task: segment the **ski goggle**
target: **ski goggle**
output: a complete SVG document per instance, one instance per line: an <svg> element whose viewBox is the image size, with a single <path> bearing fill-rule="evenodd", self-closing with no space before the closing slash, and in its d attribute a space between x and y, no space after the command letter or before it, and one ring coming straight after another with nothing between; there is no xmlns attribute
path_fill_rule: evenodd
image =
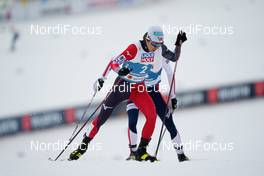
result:
<svg viewBox="0 0 264 176"><path fill-rule="evenodd" d="M150 42L153 47L157 48L162 47L160 46L164 43L159 43L151 41Z"/></svg>
<svg viewBox="0 0 264 176"><path fill-rule="evenodd" d="M146 39L150 42L153 47L158 48L164 43L162 42L155 42L151 40L149 36L147 36Z"/></svg>

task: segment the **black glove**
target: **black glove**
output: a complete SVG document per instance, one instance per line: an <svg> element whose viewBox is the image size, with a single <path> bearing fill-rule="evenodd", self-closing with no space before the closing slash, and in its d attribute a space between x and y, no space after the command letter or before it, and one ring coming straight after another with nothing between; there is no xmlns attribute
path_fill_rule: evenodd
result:
<svg viewBox="0 0 264 176"><path fill-rule="evenodd" d="M105 81L101 78L99 78L99 80L98 78L94 84L94 91L96 92L101 90L103 86L104 82Z"/></svg>
<svg viewBox="0 0 264 176"><path fill-rule="evenodd" d="M176 98L172 98L171 101L171 103L173 110L177 109L177 99Z"/></svg>
<svg viewBox="0 0 264 176"><path fill-rule="evenodd" d="M104 82L105 81L101 78L99 78L98 81L98 91L100 91L103 86Z"/></svg>
<svg viewBox="0 0 264 176"><path fill-rule="evenodd" d="M175 45L178 46L179 46L187 40L186 34L187 33L180 31L178 35L177 36L176 42Z"/></svg>
<svg viewBox="0 0 264 176"><path fill-rule="evenodd" d="M118 71L118 75L121 76L125 76L131 72L131 69L127 68L128 67L124 67L122 68Z"/></svg>

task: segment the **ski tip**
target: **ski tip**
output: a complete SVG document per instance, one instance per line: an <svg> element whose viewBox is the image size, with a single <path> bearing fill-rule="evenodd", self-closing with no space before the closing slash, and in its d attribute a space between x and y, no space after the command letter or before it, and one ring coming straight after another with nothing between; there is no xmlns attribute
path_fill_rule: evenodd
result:
<svg viewBox="0 0 264 176"><path fill-rule="evenodd" d="M160 162L160 160L156 158L154 160L150 160L151 163L156 162Z"/></svg>
<svg viewBox="0 0 264 176"><path fill-rule="evenodd" d="M47 159L50 161L56 161L50 157Z"/></svg>
<svg viewBox="0 0 264 176"><path fill-rule="evenodd" d="M70 159L63 159L57 160L53 159L50 157L47 159L50 161L73 161Z"/></svg>

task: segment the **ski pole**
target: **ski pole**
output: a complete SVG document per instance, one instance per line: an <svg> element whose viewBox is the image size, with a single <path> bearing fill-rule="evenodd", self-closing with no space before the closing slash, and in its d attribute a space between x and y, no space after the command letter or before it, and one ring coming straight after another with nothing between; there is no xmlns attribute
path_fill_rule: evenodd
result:
<svg viewBox="0 0 264 176"><path fill-rule="evenodd" d="M81 118L76 124L76 126L73 132L72 133L71 137L69 138L69 142L71 140L79 126L80 122L82 122L87 113L87 112L91 105L96 95L97 91L95 91L89 103L85 109L84 113L83 113Z"/></svg>
<svg viewBox="0 0 264 176"><path fill-rule="evenodd" d="M55 159L49 158L49 160L53 161L57 161L58 158L62 155L72 142L77 136L86 125L97 111L101 106L104 102L103 100L97 107L94 111L88 118L85 122L73 137L72 137L64 148L58 155Z"/></svg>

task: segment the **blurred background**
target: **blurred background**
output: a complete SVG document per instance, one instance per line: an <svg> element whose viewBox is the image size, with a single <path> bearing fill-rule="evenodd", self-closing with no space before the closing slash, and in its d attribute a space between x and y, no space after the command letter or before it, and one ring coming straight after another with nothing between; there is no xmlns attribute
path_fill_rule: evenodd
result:
<svg viewBox="0 0 264 176"><path fill-rule="evenodd" d="M0 149L0 153L7 161L0 161L0 165L6 165L4 171L5 175L14 175L28 167L32 172L27 174L39 174L36 170L44 169L43 176L55 172L68 175L75 166L82 173L89 163L91 172L104 174L112 168L111 175L118 166L121 173L131 174L140 173L186 173L200 175L216 174L215 170L219 170L218 174L234 175L239 169L241 175L253 174L262 176L263 154L262 128L264 111L264 67L263 50L264 32L263 14L264 1L258 0L105 0L0 0ZM52 150L38 151L32 150L31 141L39 141L45 143L67 140L74 127L74 122L79 120L86 106L92 97L94 81L101 76L110 59L124 50L129 44L140 40L150 25L161 25L165 34L165 43L170 49L174 49L174 45L179 29L187 32L188 41L184 44L176 73L176 88L180 108L174 115L174 119L184 141L194 141L234 143L234 150L229 152L201 151L187 151L192 161L175 170L174 166L178 165L175 152L166 150L160 152L160 157L163 161L154 166L147 166L143 172L138 163L125 163L124 159L128 154L126 134L127 126L127 118L123 104L116 110L111 121L107 123L98 138L104 147L102 151L90 152L76 166L66 163L51 166L47 160L48 156L55 156L59 151ZM105 95L116 76L113 72L109 74L104 91L98 94L88 114L92 112ZM150 147L155 147L161 122L157 121L156 134ZM100 170L97 165L103 160L107 163L103 165L106 170ZM16 172L9 166L14 162L18 164ZM167 85L167 79L164 73L162 84ZM142 115L139 126L145 121ZM127 173L128 169L136 172ZM169 141L168 135L164 141ZM65 170L64 165L68 166Z"/></svg>

